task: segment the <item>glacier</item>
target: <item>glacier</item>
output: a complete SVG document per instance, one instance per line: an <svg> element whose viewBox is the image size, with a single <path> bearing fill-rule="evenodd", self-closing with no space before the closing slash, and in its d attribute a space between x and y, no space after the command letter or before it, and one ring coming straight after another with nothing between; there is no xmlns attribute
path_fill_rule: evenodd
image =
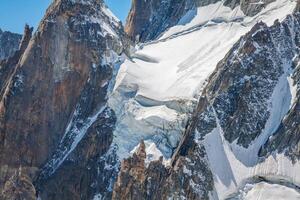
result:
<svg viewBox="0 0 300 200"><path fill-rule="evenodd" d="M167 30L156 40L136 45L131 51L131 57L124 56L124 61L117 69L115 84L109 98L109 106L115 111L118 118L114 141L118 148L118 155L120 160L129 156L131 151L138 145L141 140L146 140L155 143L165 159L169 159L177 146L200 96L209 76L215 69L218 62L223 59L226 54L234 44L258 22L262 21L271 26L276 19L283 20L288 14L292 13L297 1L289 0L277 0L269 4L260 12L252 17L244 15L239 6L233 9L225 6L220 2L193 9L183 16L177 25Z"/></svg>

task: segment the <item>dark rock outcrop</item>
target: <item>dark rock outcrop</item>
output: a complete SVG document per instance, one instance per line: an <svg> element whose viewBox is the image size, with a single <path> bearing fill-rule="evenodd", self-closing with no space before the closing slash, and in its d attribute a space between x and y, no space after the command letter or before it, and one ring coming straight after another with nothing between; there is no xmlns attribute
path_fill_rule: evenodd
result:
<svg viewBox="0 0 300 200"><path fill-rule="evenodd" d="M300 103L300 95L299 91L300 83L300 70L299 49L297 49L294 57L290 60L292 63L293 72L291 76L291 83L290 87L295 87L295 95L292 100L290 110L282 120L280 125L276 131L271 135L265 144L260 150L259 154L261 157L265 157L275 152L279 153L283 153L290 158L295 162L295 161L300 159L300 131L299 127L300 117L299 113ZM300 42L300 37L299 33L300 29L300 14L296 9L296 13L293 15L294 17L289 16L283 25L286 31L290 31L290 36L293 41L294 45L299 48ZM290 28L294 26L294 30ZM289 89L292 91L292 88Z"/></svg>
<svg viewBox="0 0 300 200"><path fill-rule="evenodd" d="M4 59L6 59L13 55L18 49L22 36L22 35L14 33L12 33L8 31L2 31L0 28L0 61Z"/></svg>
<svg viewBox="0 0 300 200"><path fill-rule="evenodd" d="M108 163L111 165L115 164L109 160L102 160L101 156L108 152L113 139L112 132L114 128L115 120L113 113L110 109L106 109L103 114L99 115L95 123L88 129L85 137L80 142L74 150L52 176L47 176L47 171L42 172L35 183L39 191L41 199L62 199L66 200L81 199L92 199L96 193L100 193L104 199L111 199L111 192L108 188L110 179L112 176L116 176L116 172L106 168Z"/></svg>
<svg viewBox="0 0 300 200"><path fill-rule="evenodd" d="M295 70L292 77L298 88L300 81L299 52L300 44L300 18L299 13L289 16L281 23L277 22L269 28L263 23L256 24L249 33L242 37L219 63L204 89L194 113L188 123L184 134L168 166L162 158L146 164L147 153L143 141L132 156L122 161L120 166L116 153L117 147L113 144L115 124L117 119L114 112L106 103L114 73L114 66L119 55L129 51L129 41L124 33L122 25L105 11L105 6L102 0L55 0L49 8L36 33L32 36L32 29L26 26L24 35L18 50L0 63L0 199L35 199L39 197L44 200L60 199L65 200L94 199L92 198L121 200L126 199L139 200L192 199L209 199L214 191L214 181L203 139L214 129L219 127L226 141L248 148L254 140L261 136L272 113L272 95L280 83L282 77L287 78L290 74L290 69ZM162 32L174 25L190 10L213 3L220 0L146 0L134 0L132 8L127 21L126 30L131 39L143 42L157 38ZM298 112L300 97L298 92L295 102L286 116L278 129L261 150L260 155L267 156L275 152L284 152L294 160L300 157L299 116ZM246 15L254 15L273 0L267 0L262 2L241 0L226 0L223 5L234 8L239 4Z"/></svg>
<svg viewBox="0 0 300 200"><path fill-rule="evenodd" d="M256 0L240 0L240 2L241 10L248 16L253 16L255 15L268 5L270 3L276 1L274 0L262 0L264 1ZM227 0L227 2L229 1L231 0Z"/></svg>

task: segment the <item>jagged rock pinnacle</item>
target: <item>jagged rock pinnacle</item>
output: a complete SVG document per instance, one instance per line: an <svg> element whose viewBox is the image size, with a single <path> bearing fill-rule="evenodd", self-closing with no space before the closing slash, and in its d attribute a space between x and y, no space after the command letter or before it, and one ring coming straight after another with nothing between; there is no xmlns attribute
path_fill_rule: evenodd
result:
<svg viewBox="0 0 300 200"><path fill-rule="evenodd" d="M145 160L146 158L146 150L145 152L146 147L144 142L143 139L140 143L139 147L136 153L136 154L141 160Z"/></svg>
<svg viewBox="0 0 300 200"><path fill-rule="evenodd" d="M34 27L31 27L27 24L26 23L24 30L24 34L20 44L19 50L22 52L24 52L27 47L32 36L33 28Z"/></svg>

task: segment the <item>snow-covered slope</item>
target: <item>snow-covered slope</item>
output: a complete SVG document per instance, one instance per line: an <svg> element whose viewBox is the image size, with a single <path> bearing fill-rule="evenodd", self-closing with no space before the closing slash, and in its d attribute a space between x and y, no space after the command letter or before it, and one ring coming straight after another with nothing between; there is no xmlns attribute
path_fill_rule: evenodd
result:
<svg viewBox="0 0 300 200"><path fill-rule="evenodd" d="M119 154L121 158L128 155L131 150L143 139L153 141L162 152L165 157L169 158L178 144L190 113L192 112L203 87L206 83L208 77L215 69L217 64L226 54L238 40L241 36L248 32L256 23L262 21L271 26L276 19L282 20L295 9L296 2L292 0L278 0L267 5L263 10L253 17L245 16L239 6L233 9L225 6L220 2L197 8L190 11L179 21L178 25L169 29L158 39L145 44L140 44L132 54L132 58L127 58L121 66L117 75L115 85L109 101L110 105L117 114L118 120L115 132L115 142L119 147Z"/></svg>
<svg viewBox="0 0 300 200"><path fill-rule="evenodd" d="M239 199L248 200L296 200L300 199L300 194L298 190L297 189L278 184L272 184L265 182L259 182L261 183L253 184L247 184L237 197L230 198L230 200L241 200Z"/></svg>

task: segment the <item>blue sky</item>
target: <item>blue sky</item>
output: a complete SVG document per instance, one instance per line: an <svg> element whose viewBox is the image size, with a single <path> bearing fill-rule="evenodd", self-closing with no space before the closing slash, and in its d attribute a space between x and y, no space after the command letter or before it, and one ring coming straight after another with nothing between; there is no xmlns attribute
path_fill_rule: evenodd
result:
<svg viewBox="0 0 300 200"><path fill-rule="evenodd" d="M32 26L36 28L39 22L42 18L47 8L52 1L53 0L0 0L0 28L3 30L8 30L13 32L22 33L25 23L27 23ZM131 0L105 0L109 7L113 12L118 17L124 22L128 13L130 6Z"/></svg>

